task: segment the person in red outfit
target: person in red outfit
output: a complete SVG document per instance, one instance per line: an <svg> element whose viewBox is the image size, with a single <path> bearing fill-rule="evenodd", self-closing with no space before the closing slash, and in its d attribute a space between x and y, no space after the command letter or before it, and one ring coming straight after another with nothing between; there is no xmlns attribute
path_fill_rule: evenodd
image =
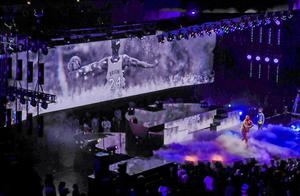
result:
<svg viewBox="0 0 300 196"><path fill-rule="evenodd" d="M242 140L245 141L246 144L248 144L249 134L250 128L254 127L253 126L253 122L251 120L249 115L246 115L246 116L242 124L242 129L241 127L242 134L242 138L243 136Z"/></svg>

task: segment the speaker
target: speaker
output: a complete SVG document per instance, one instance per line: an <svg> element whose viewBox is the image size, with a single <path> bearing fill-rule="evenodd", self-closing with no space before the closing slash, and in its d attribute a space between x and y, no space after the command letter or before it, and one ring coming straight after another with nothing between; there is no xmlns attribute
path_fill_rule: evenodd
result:
<svg viewBox="0 0 300 196"><path fill-rule="evenodd" d="M6 69L7 67L6 72L7 70L7 77L8 79L12 79L13 78L12 65L12 58L8 57L10 58L7 58L7 62L6 67L7 65Z"/></svg>
<svg viewBox="0 0 300 196"><path fill-rule="evenodd" d="M21 81L23 78L23 73L22 75L23 69L22 70L23 66L23 62L22 59L18 59L17 61L16 74L16 80Z"/></svg>
<svg viewBox="0 0 300 196"><path fill-rule="evenodd" d="M26 122L27 133L28 135L32 135L33 125L33 114L31 113L27 113L27 117Z"/></svg>
<svg viewBox="0 0 300 196"><path fill-rule="evenodd" d="M33 62L29 61L27 65L27 81L28 83L32 83L33 81Z"/></svg>
<svg viewBox="0 0 300 196"><path fill-rule="evenodd" d="M44 127L44 120L43 116L38 116L37 119L37 127L38 131L37 129L38 133L38 137L43 137Z"/></svg>
<svg viewBox="0 0 300 196"><path fill-rule="evenodd" d="M38 63L38 83L39 85L43 85L44 83L44 63L40 63L39 65Z"/></svg>
<svg viewBox="0 0 300 196"><path fill-rule="evenodd" d="M12 110L10 109L6 109L6 127L11 127L11 126L12 122L11 124Z"/></svg>

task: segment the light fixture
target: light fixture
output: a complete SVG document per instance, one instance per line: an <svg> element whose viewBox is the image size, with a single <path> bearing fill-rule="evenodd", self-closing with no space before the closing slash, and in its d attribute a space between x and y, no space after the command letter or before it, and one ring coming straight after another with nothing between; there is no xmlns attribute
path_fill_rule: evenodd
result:
<svg viewBox="0 0 300 196"><path fill-rule="evenodd" d="M260 61L261 59L261 57L260 56L256 56L255 60L256 58L256 61Z"/></svg>
<svg viewBox="0 0 300 196"><path fill-rule="evenodd" d="M265 57L264 61L265 59L265 62L269 62L270 60L270 58L269 57Z"/></svg>
<svg viewBox="0 0 300 196"><path fill-rule="evenodd" d="M25 104L26 102L26 100L23 94L20 98L20 102L21 104Z"/></svg>
<svg viewBox="0 0 300 196"><path fill-rule="evenodd" d="M30 105L34 107L38 106L37 105L37 102L34 97L33 97L30 102Z"/></svg>
<svg viewBox="0 0 300 196"><path fill-rule="evenodd" d="M279 59L276 58L272 61L276 64L279 62Z"/></svg>
<svg viewBox="0 0 300 196"><path fill-rule="evenodd" d="M48 103L45 101L44 100L41 104L41 106L43 109L47 109L48 107Z"/></svg>
<svg viewBox="0 0 300 196"><path fill-rule="evenodd" d="M248 60L251 60L252 59L252 55L248 54L247 57Z"/></svg>

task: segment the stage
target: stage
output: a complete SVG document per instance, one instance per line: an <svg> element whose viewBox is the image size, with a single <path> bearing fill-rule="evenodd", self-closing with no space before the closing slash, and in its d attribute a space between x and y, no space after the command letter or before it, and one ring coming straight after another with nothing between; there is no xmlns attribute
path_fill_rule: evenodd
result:
<svg viewBox="0 0 300 196"><path fill-rule="evenodd" d="M236 161L242 161L249 158L254 158L260 162L269 163L271 159L275 159L279 158L283 159L300 157L300 131L285 126L268 124L262 131L258 131L255 125L250 132L250 137L248 146L242 141L242 137L240 131L240 126L237 126L217 132L204 131L198 134L196 138L193 141L184 143L174 143L169 145L165 148L161 148L153 153L157 156L165 160L178 163L182 163L188 161L196 163L199 161L219 161L230 164Z"/></svg>

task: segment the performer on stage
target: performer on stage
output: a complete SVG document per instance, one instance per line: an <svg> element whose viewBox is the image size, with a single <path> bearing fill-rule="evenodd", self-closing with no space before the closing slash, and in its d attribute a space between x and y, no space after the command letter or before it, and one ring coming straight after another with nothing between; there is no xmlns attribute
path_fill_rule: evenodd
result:
<svg viewBox="0 0 300 196"><path fill-rule="evenodd" d="M262 130L263 128L264 123L265 121L265 117L263 113L263 108L259 108L257 117L258 119L258 130Z"/></svg>
<svg viewBox="0 0 300 196"><path fill-rule="evenodd" d="M251 120L249 115L246 115L246 116L243 122L241 130L242 130L242 134L243 138L242 140L245 140L245 143L248 144L248 138L249 136L248 135L251 127L252 129L253 125L253 122Z"/></svg>

